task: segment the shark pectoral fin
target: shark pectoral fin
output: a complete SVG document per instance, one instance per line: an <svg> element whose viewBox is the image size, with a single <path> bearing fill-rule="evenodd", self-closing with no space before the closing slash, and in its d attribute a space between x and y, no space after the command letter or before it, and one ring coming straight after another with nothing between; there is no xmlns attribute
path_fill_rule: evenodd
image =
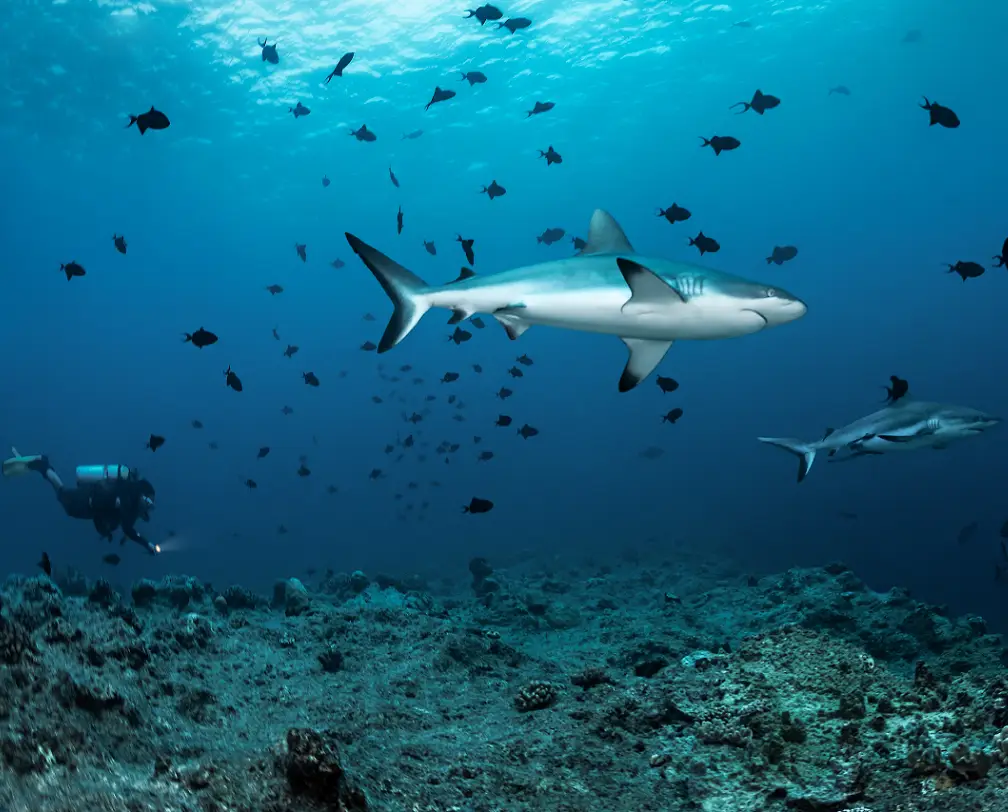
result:
<svg viewBox="0 0 1008 812"><path fill-rule="evenodd" d="M516 340L529 328L530 323L521 318L520 314L525 307L523 304L517 304L495 310L492 315L503 326L510 340Z"/></svg>
<svg viewBox="0 0 1008 812"><path fill-rule="evenodd" d="M451 316L447 323L450 325L455 325L471 317L475 311L464 308L454 308Z"/></svg>
<svg viewBox="0 0 1008 812"><path fill-rule="evenodd" d="M635 253L623 230L612 216L601 209L596 209L590 221L585 247L581 250L580 254L585 255L601 253L630 254Z"/></svg>
<svg viewBox="0 0 1008 812"><path fill-rule="evenodd" d="M622 338L629 352L629 357L619 382L619 392L626 392L636 387L639 382L649 375L661 361L674 342L631 338Z"/></svg>
<svg viewBox="0 0 1008 812"><path fill-rule="evenodd" d="M628 315L640 315L676 304L685 303L683 296L649 269L635 261L619 257L616 263L631 292L631 298L621 307L621 312Z"/></svg>

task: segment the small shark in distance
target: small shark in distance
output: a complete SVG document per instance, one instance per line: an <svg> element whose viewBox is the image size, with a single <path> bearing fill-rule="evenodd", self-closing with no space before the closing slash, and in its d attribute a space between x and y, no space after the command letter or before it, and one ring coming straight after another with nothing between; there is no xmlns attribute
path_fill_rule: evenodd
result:
<svg viewBox="0 0 1008 812"><path fill-rule="evenodd" d="M826 451L831 458L841 451L845 454L834 461L870 455L879 455L896 451L910 451L922 448L943 449L952 442L977 435L1001 422L1001 419L971 408L903 398L840 429L828 429L820 441L806 442L790 438L758 437L759 441L781 448L799 457L798 482L804 481L819 451Z"/></svg>
<svg viewBox="0 0 1008 812"><path fill-rule="evenodd" d="M346 233L349 244L374 275L393 302L394 310L377 351L386 352L410 333L430 307L452 310L451 325L480 313L491 313L514 341L534 324L619 336L630 353L618 387L621 392L629 391L654 370L676 339L720 339L746 335L798 319L806 313L806 304L784 290L699 266L637 255L614 217L599 209L592 215L585 247L575 256L484 276L473 274L443 285L430 285L354 235Z"/></svg>

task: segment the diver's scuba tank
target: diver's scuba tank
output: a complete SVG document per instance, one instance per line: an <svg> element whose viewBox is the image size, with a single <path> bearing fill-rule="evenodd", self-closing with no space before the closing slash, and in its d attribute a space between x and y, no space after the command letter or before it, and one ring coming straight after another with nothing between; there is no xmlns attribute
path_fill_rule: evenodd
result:
<svg viewBox="0 0 1008 812"><path fill-rule="evenodd" d="M78 484L91 484L109 480L126 480L130 478L133 472L127 466L115 464L102 465L78 466L76 472Z"/></svg>

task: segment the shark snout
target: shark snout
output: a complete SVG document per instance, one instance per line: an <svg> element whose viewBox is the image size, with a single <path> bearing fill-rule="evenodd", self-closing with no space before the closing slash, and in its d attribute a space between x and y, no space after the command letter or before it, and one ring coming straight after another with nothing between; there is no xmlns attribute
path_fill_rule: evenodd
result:
<svg viewBox="0 0 1008 812"><path fill-rule="evenodd" d="M759 311L766 320L769 326L784 324L798 319L804 316L808 309L806 304L799 298L785 291L778 289L768 289L767 298L759 307Z"/></svg>

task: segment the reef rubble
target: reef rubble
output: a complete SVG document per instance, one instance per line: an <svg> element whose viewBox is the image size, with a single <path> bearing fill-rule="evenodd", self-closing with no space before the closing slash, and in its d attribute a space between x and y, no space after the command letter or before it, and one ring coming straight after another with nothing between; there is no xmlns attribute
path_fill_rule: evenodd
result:
<svg viewBox="0 0 1008 812"><path fill-rule="evenodd" d="M123 596L107 582L71 573L8 577L0 593L0 808L7 812L620 812L990 812L1008 809L1008 656L1002 640L977 616L954 617L899 590L874 592L842 563L762 577L679 560L551 565L529 562L500 571L487 559L472 559L466 580L328 573L312 581L281 579L268 597L234 585L222 591L186 575L137 583Z"/></svg>

